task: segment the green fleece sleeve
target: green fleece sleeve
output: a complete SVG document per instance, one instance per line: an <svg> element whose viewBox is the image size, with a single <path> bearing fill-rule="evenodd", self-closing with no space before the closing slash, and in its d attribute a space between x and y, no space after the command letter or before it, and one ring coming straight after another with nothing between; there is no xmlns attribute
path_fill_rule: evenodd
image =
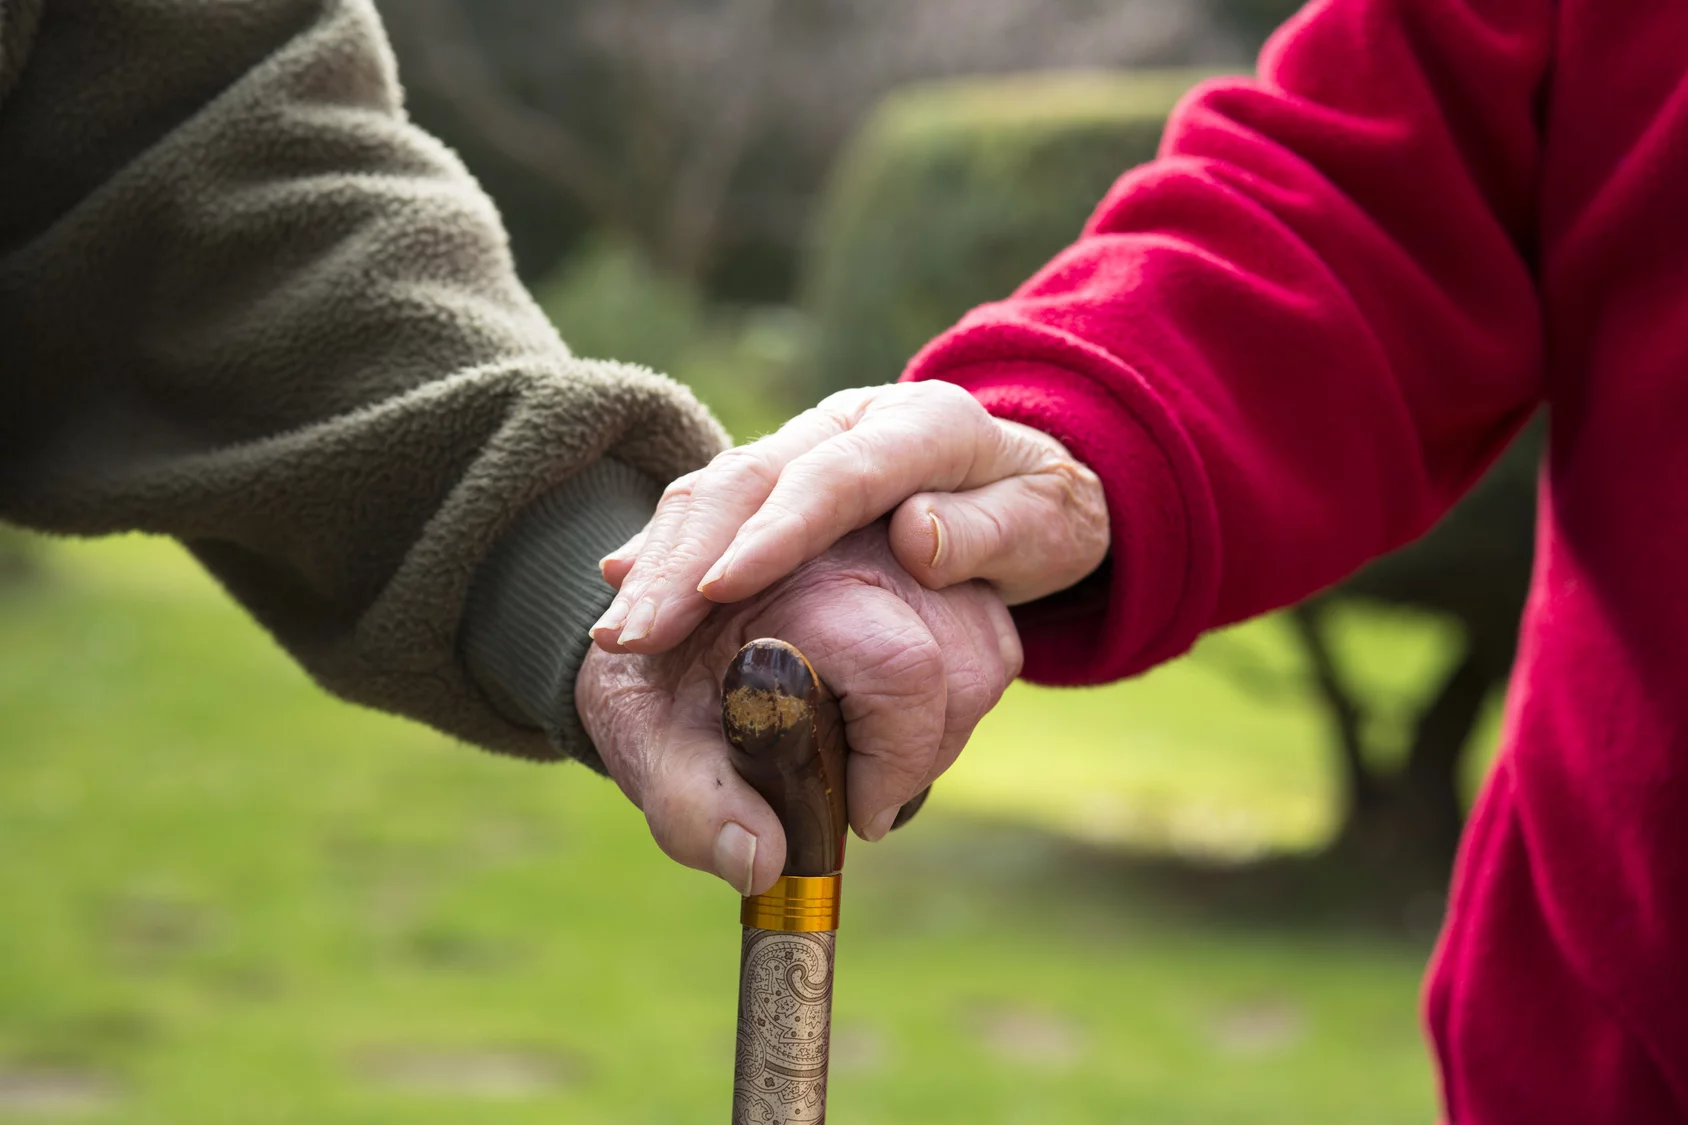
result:
<svg viewBox="0 0 1688 1125"><path fill-rule="evenodd" d="M406 122L390 53L369 0L60 0L0 1L0 518L52 532L89 535L132 529L178 537L325 687L348 699L414 717L472 742L525 757L585 756L569 692L590 622L609 600L594 563L647 514L659 485L706 462L726 436L684 388L640 368L573 358L514 276L501 224L488 200L449 152Z"/></svg>

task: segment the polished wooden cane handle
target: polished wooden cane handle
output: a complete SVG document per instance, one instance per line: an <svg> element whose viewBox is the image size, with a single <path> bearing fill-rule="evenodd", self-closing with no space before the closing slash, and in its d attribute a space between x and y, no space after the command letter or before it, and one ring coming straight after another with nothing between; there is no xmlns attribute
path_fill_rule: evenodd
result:
<svg viewBox="0 0 1688 1125"><path fill-rule="evenodd" d="M729 665L722 683L722 722L735 768L769 803L784 827L788 844L784 875L823 876L841 871L848 823L845 784L847 751L838 704L802 653L784 640L760 639L745 645Z"/></svg>

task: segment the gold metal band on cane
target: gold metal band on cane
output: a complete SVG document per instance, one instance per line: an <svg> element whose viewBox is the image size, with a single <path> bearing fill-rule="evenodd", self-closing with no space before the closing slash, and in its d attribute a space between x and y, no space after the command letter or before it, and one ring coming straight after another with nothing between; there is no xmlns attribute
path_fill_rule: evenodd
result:
<svg viewBox="0 0 1688 1125"><path fill-rule="evenodd" d="M841 889L841 873L816 877L782 876L767 893L742 899L741 920L743 925L760 929L796 933L837 930L839 918Z"/></svg>

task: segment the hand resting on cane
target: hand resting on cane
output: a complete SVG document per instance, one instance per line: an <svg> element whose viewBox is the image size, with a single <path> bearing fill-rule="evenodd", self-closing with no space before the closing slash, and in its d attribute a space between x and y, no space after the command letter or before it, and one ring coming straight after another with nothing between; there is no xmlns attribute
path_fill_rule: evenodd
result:
<svg viewBox="0 0 1688 1125"><path fill-rule="evenodd" d="M721 727L719 685L726 665L747 640L776 635L802 649L839 700L851 752L846 783L851 824L868 841L884 837L899 809L953 763L976 724L1020 671L1022 657L1017 633L1000 598L985 583L967 582L936 592L921 587L892 557L883 523L845 538L757 596L715 609L683 643L660 655L612 654L596 647L589 650L575 683L579 714L607 769L629 798L644 811L656 841L676 861L720 876L743 894L761 893L775 882L785 862L785 835L771 808L733 769Z"/></svg>
<svg viewBox="0 0 1688 1125"><path fill-rule="evenodd" d="M930 590L981 578L994 586L1009 606L1031 601L1074 585L1099 567L1108 550L1109 524L1100 481L1053 437L1024 425L991 417L967 391L941 381L856 389L836 394L765 438L720 454L706 467L671 484L644 532L603 561L604 576L620 593L592 632L599 646L613 652L662 653L682 641L717 603L734 603L760 592L856 529L890 514L889 548L902 568Z"/></svg>

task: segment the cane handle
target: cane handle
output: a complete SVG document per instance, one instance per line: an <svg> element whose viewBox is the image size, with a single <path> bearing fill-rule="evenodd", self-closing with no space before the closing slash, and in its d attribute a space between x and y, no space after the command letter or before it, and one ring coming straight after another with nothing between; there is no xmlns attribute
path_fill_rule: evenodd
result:
<svg viewBox="0 0 1688 1125"><path fill-rule="evenodd" d="M785 829L787 849L784 876L813 876L833 875L842 869L847 818L845 785L846 753L843 723L837 702L802 653L787 642L762 638L744 646L729 665L722 684L722 719L734 767L771 806Z"/></svg>

